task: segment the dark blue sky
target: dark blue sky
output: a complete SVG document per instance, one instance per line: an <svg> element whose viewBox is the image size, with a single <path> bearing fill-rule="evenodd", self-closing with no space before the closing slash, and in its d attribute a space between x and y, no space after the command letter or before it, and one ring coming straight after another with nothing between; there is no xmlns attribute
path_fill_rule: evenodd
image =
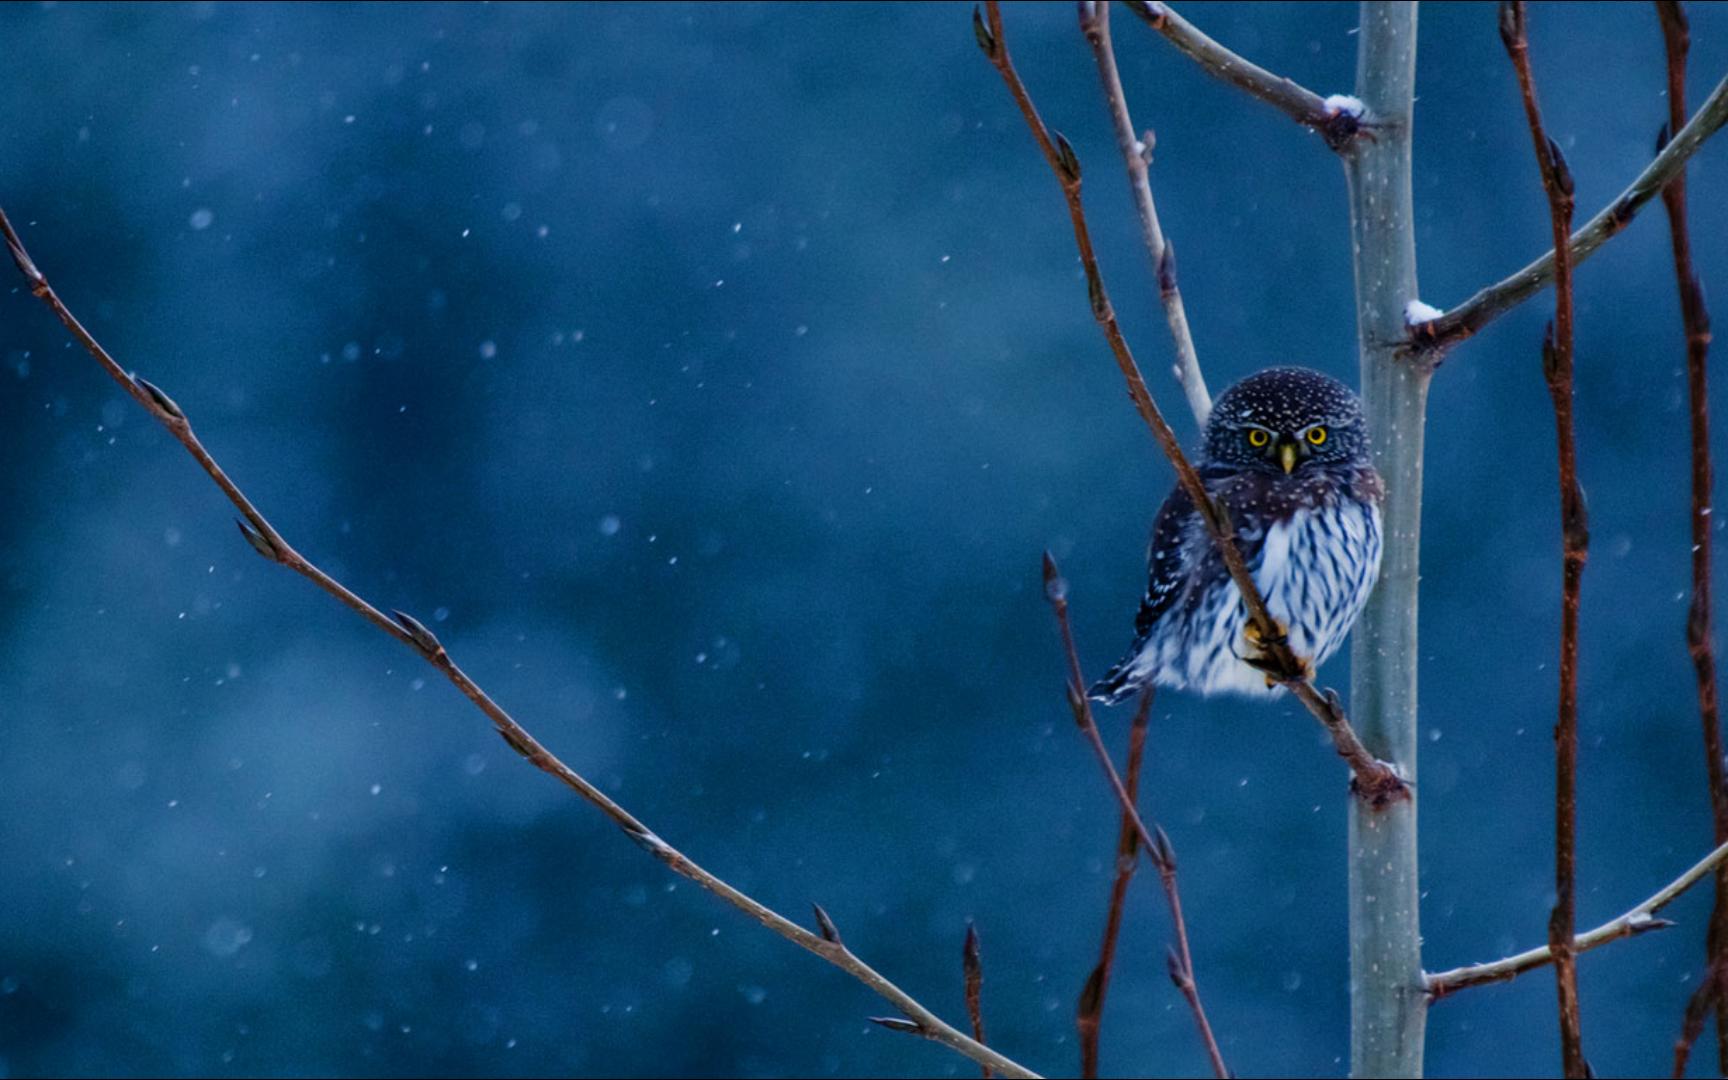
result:
<svg viewBox="0 0 1728 1080"><path fill-rule="evenodd" d="M1073 1000L1095 956L1116 835L1113 806L1064 710L1058 649L1037 581L1041 550L1063 560L1085 663L1097 673L1125 646L1143 578L1145 532L1172 476L1133 412L1089 314L1060 197L958 5L57 5L1 6L0 199L67 300L125 363L166 389L289 540L379 605L414 611L547 744L705 865L796 918L821 901L855 949L938 1011L961 1016L959 945L968 918L983 934L992 1038L1033 1068L1074 1072ZM0 1074L970 1074L962 1058L866 1024L882 1002L659 868L578 800L516 759L460 697L406 651L245 547L218 492L22 290L0 300ZM1457 349L1434 383L1424 526L1422 848L1429 966L1488 959L1543 939L1551 879L1551 740L1559 578L1552 425L1538 353L1546 296ZM1590 926L1633 904L1707 850L1709 829L1684 625L1688 561L1683 355L1664 223L1651 212L1579 273L1578 426L1595 543L1584 585L1579 919ZM1198 973L1229 1061L1243 1074L1338 1075L1347 1047L1343 773L1300 707L1166 695L1156 709L1145 798L1180 850ZM1318 139L1209 78L1120 12L1115 35L1137 122L1158 131L1154 184L1212 386L1279 362L1356 377L1343 173ZM1415 186L1423 299L1443 308L1544 250L1549 225L1492 4L1426 3L1422 15ZM1592 213L1646 163L1665 111L1660 34L1647 4L1534 4L1532 46L1548 118ZM1022 74L1083 159L1104 273L1155 391L1179 415L1165 330L1071 4L1007 10ZM1675 905L1680 928L1591 954L1581 964L1587 1049L1603 1075L1662 1069L1700 961L1706 896ZM1135 886L1103 1040L1107 1071L1194 1074L1205 1062L1161 960L1167 920L1149 874ZM1438 1005L1427 1044L1433 1074L1552 1073L1558 1062L1551 980L1538 975ZM1354 4L1191 4L1182 10L1226 43L1325 94L1352 86ZM1715 293L1728 291L1728 143L1715 143L1691 169L1698 268ZM1694 4L1694 102L1728 69L1728 8ZM1322 674L1347 687L1347 654Z"/></svg>

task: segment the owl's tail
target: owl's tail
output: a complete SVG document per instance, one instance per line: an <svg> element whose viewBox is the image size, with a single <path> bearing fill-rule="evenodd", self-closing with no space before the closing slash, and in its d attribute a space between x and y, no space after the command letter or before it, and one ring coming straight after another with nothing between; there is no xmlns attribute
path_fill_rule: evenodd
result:
<svg viewBox="0 0 1728 1080"><path fill-rule="evenodd" d="M1087 697L1107 705L1115 705L1132 697L1139 692L1146 682L1148 673L1137 665L1141 648L1138 641L1128 654L1087 690Z"/></svg>

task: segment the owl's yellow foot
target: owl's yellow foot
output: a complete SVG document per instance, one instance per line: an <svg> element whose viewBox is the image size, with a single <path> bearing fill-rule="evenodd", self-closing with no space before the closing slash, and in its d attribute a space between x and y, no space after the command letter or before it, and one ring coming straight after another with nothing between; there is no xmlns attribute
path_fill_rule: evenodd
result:
<svg viewBox="0 0 1728 1080"><path fill-rule="evenodd" d="M1249 648L1243 658L1244 662L1265 673L1267 688L1289 681L1304 681L1310 679L1313 673L1312 665L1307 658L1298 656L1288 649L1287 628L1281 623L1274 622L1274 633L1269 637L1262 633L1258 623L1249 620L1243 632Z"/></svg>
<svg viewBox="0 0 1728 1080"><path fill-rule="evenodd" d="M1268 641L1262 633L1259 624L1252 620L1248 620L1244 630L1244 635L1251 649L1259 652ZM1274 620L1274 628L1273 643L1281 643L1287 641L1287 629L1282 624Z"/></svg>

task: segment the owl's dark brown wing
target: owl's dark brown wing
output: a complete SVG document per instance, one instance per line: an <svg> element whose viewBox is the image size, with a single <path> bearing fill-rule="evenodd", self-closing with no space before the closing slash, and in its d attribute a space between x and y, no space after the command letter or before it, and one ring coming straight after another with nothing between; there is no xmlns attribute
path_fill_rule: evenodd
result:
<svg viewBox="0 0 1728 1080"><path fill-rule="evenodd" d="M1136 637L1127 654L1088 690L1088 696L1112 705L1126 699L1154 675L1140 654L1161 630L1160 624L1168 615L1192 612L1213 589L1224 584L1227 573L1214 542L1185 490L1179 485L1168 495L1155 519L1148 553L1149 583L1135 620ZM1216 464L1200 468L1201 479L1213 496L1223 501L1230 514L1236 543L1251 572L1258 566L1264 547L1264 478Z"/></svg>
<svg viewBox="0 0 1728 1080"><path fill-rule="evenodd" d="M1218 550L1185 489L1179 483L1163 504L1155 520L1149 550L1149 583L1135 622L1137 638L1144 638L1168 610L1185 600L1196 603L1208 584L1227 573ZM1216 499L1221 499L1230 515L1236 547L1251 573L1258 567L1264 543L1265 477L1220 466L1205 466L1200 470L1201 480Z"/></svg>
<svg viewBox="0 0 1728 1080"><path fill-rule="evenodd" d="M1144 639L1156 623L1183 596L1193 558L1192 545L1188 542L1195 528L1202 526L1191 499L1179 484L1165 500L1155 519L1149 544L1148 559L1149 582L1135 620L1136 639Z"/></svg>

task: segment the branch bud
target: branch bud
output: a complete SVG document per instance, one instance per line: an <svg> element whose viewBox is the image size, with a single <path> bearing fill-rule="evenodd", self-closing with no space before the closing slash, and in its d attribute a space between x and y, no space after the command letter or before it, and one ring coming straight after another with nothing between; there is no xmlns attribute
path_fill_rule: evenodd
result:
<svg viewBox="0 0 1728 1080"><path fill-rule="evenodd" d="M1088 708L1083 690L1071 681L1065 681L1065 687L1068 703L1078 727L1085 728L1088 715Z"/></svg>
<svg viewBox="0 0 1728 1080"><path fill-rule="evenodd" d="M260 555L273 562L281 562L281 556L272 543L260 532L243 519L236 518L236 524L243 536L254 550Z"/></svg>
<svg viewBox="0 0 1728 1080"><path fill-rule="evenodd" d="M443 647L437 638L427 627L412 616L400 610L393 610L392 613L396 621L407 634L415 646L421 650L427 657L433 657L443 652Z"/></svg>
<svg viewBox="0 0 1728 1080"><path fill-rule="evenodd" d="M33 288L45 286L45 278L21 244L15 241L8 235L7 246L12 258L21 274L30 282Z"/></svg>
<svg viewBox="0 0 1728 1080"><path fill-rule="evenodd" d="M1101 1009L1101 1001L1103 994L1105 969L1101 964L1094 967L1086 980L1078 1000L1077 1017L1083 1019L1091 1019L1095 1024L1097 1016Z"/></svg>
<svg viewBox="0 0 1728 1080"><path fill-rule="evenodd" d="M156 411L166 415L170 420L185 421L186 417L178 405L161 389L135 373L131 379L147 397Z"/></svg>
<svg viewBox="0 0 1728 1080"><path fill-rule="evenodd" d="M1523 47L1524 43L1524 22L1522 4L1514 0L1501 0L1498 11L1498 21L1499 31L1503 44L1508 51Z"/></svg>
<svg viewBox="0 0 1728 1080"><path fill-rule="evenodd" d="M997 42L988 27L980 8L975 6L973 16L973 25L976 41L987 57L993 60L997 57Z"/></svg>
<svg viewBox="0 0 1728 1080"><path fill-rule="evenodd" d="M1113 313L1100 276L1089 269L1087 274L1088 298L1095 319L1101 322L1111 317Z"/></svg>
<svg viewBox="0 0 1728 1080"><path fill-rule="evenodd" d="M1176 256L1173 243L1167 241L1159 258L1156 271L1161 298L1167 301L1177 292L1178 286L1176 267Z"/></svg>
<svg viewBox="0 0 1728 1080"><path fill-rule="evenodd" d="M535 755L534 747L525 740L521 732L505 727L494 728L503 740L517 753L523 757L532 760Z"/></svg>
<svg viewBox="0 0 1728 1080"><path fill-rule="evenodd" d="M1574 180L1567 161L1559 145L1551 138L1547 138L1548 163L1554 183L1561 192L1570 200L1574 193Z"/></svg>
<svg viewBox="0 0 1728 1080"><path fill-rule="evenodd" d="M1172 946L1167 946L1166 955L1166 962L1167 972L1173 984L1185 993L1191 978L1176 949Z"/></svg>
<svg viewBox="0 0 1728 1080"><path fill-rule="evenodd" d="M1177 861L1173 846L1166 832L1160 825L1154 824L1153 829L1153 838L1154 844L1152 853L1156 863L1172 872L1177 869Z"/></svg>
<svg viewBox="0 0 1728 1080"><path fill-rule="evenodd" d="M1068 584L1061 574L1051 553L1047 551L1043 554L1042 565L1042 575L1046 598L1052 604L1065 603L1068 593Z"/></svg>
<svg viewBox="0 0 1728 1080"><path fill-rule="evenodd" d="M815 918L822 938L829 943L837 945L841 944L841 938L837 928L828 914L820 904L812 904Z"/></svg>
<svg viewBox="0 0 1728 1080"><path fill-rule="evenodd" d="M1066 180L1073 183L1078 183L1081 178L1081 167L1076 154L1066 137L1060 131L1052 132L1053 140L1056 145L1060 168Z"/></svg>

